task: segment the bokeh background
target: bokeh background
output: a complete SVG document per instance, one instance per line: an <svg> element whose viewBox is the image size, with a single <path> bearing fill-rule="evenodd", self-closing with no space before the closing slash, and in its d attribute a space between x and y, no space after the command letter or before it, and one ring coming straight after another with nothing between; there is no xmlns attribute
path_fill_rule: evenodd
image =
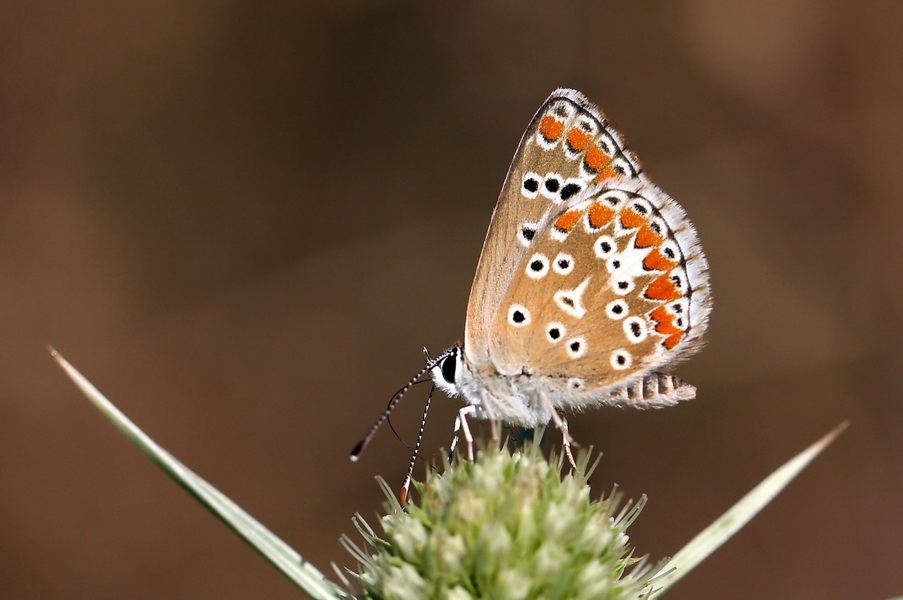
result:
<svg viewBox="0 0 903 600"><path fill-rule="evenodd" d="M580 88L624 130L655 181L683 204L698 227L711 264L716 304L707 349L678 371L700 389L697 401L654 413L603 408L571 420L575 438L606 453L594 482L601 493L616 481L628 495L651 497L632 534L639 553L670 555L776 467L846 418L850 429L745 530L676 587L668 598L886 598L903 593L903 456L900 348L903 202L903 3L878 1L795 0L642 2L490 2L435 3L353 0L326 3L158 0L154 2L13 2L0 5L0 560L0 598L295 598L299 592L133 448L84 401L46 354L51 343L162 444L259 518L326 572L330 561L354 566L337 541L354 512L374 516L383 498L372 477L400 483L410 454L386 429L357 465L346 454L396 390L422 365L422 345L438 352L461 338L467 296L488 221L517 142L538 105L559 85ZM448 443L457 402L438 398L427 428L426 456ZM395 421L405 437L413 440L425 390L404 402Z"/></svg>

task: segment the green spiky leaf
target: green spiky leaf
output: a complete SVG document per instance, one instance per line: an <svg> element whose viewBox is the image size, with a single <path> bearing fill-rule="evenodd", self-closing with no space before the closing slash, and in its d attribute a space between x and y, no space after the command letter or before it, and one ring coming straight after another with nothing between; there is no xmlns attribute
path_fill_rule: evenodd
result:
<svg viewBox="0 0 903 600"><path fill-rule="evenodd" d="M101 412L120 431L165 472L184 488L311 597L317 600L331 600L347 597L347 593L325 579L321 573L284 542L218 490L196 474L157 444L107 399L85 378L60 355L51 348L51 354L78 388Z"/></svg>

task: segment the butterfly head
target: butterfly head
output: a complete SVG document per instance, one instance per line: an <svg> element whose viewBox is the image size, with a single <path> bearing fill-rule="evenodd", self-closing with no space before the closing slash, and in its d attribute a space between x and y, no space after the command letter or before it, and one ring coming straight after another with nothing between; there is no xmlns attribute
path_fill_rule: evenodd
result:
<svg viewBox="0 0 903 600"><path fill-rule="evenodd" d="M430 370L430 375L437 387L451 397L461 396L461 385L468 372L463 350L460 346L454 346L440 355L435 361L435 365Z"/></svg>

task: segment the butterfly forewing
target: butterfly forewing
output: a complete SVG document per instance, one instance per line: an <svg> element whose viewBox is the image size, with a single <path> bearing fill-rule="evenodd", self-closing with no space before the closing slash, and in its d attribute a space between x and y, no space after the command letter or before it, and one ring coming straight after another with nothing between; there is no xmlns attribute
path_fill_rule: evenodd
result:
<svg viewBox="0 0 903 600"><path fill-rule="evenodd" d="M618 132L609 125L603 114L576 91L561 89L555 91L537 113L523 137L514 158L490 224L471 292L467 312L465 350L471 365L476 371L503 368L524 351L499 347L493 328L500 314L506 319L510 305L502 305L513 283L524 274L524 264L535 252L534 246L557 220L564 217L567 208L586 196L588 189L612 179L639 179L641 167Z"/></svg>

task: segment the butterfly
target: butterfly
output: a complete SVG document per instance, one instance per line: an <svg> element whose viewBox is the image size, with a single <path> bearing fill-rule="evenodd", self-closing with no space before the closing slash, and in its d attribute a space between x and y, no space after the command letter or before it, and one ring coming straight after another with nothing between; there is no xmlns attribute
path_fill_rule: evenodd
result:
<svg viewBox="0 0 903 600"><path fill-rule="evenodd" d="M680 205L652 182L624 138L600 110L576 89L556 89L535 114L517 149L492 217L478 264L467 307L464 342L429 360L424 370L396 394L372 434L404 392L428 372L435 386L466 403L455 424L469 442L468 415L530 428L553 422L567 435L563 414L599 405L660 407L695 398L696 388L667 373L667 369L700 349L712 306L707 263L695 229ZM366 437L351 455L356 458L370 437Z"/></svg>

